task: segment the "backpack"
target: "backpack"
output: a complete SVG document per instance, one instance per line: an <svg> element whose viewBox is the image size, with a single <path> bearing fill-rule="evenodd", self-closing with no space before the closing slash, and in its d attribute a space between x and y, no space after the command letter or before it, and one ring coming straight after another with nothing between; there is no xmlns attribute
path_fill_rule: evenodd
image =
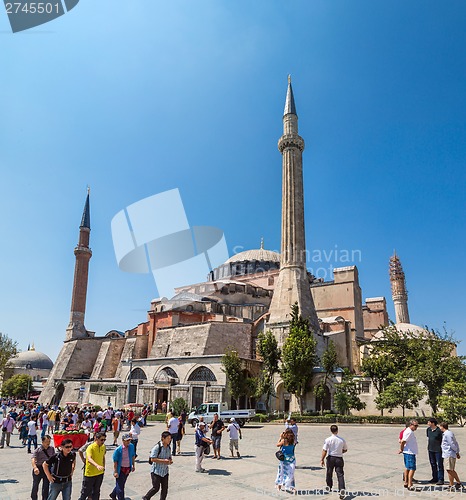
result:
<svg viewBox="0 0 466 500"><path fill-rule="evenodd" d="M159 456L161 452L162 446L163 446L161 441L157 444L159 444L159 447L157 455L155 458L159 458ZM150 454L149 456L148 462L151 466L153 464L152 459L153 458L155 457L150 457Z"/></svg>

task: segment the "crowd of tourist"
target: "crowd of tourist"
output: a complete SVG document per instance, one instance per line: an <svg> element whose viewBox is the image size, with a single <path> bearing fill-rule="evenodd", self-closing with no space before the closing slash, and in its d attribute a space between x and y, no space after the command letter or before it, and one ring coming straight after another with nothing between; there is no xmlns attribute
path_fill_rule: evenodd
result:
<svg viewBox="0 0 466 500"><path fill-rule="evenodd" d="M105 409L88 406L81 407L69 404L62 408L37 404L20 404L16 402L0 401L3 416L0 448L9 447L14 429L18 430L19 440L31 454L32 474L31 500L37 500L41 486L42 500L55 500L61 494L64 500L71 500L72 479L78 456L83 464L83 477L79 500L98 500L106 468L106 440L112 438L113 453L112 458L115 485L110 495L111 500L125 500L125 483L130 474L135 471L138 442L148 416L152 410L147 404L138 409L137 415L132 407L115 410L110 406ZM187 414L183 411L179 416L169 410L165 415L166 430L162 432L160 440L152 447L149 457L151 482L152 486L141 499L148 500L161 491L160 500L166 500L168 493L169 470L173 462L172 456L181 454L181 442L185 433ZM446 470L449 491L462 491L462 485L455 468L460 455L459 444L446 422L438 423L435 418L430 418L426 431L428 456L432 471L431 483L443 486ZM212 459L221 460L221 441L224 434L228 434L231 457L241 458L238 440L242 438L241 428L232 417L226 424L216 413L208 426L201 416L195 430L195 473L208 472L202 466L204 458L213 451ZM298 492L295 482L296 450L298 443L298 426L296 420L290 415L277 443L278 470L275 483L278 490L294 493ZM347 443L339 434L338 425L331 425L329 437L325 439L321 453L321 466L326 469L327 492L333 491L333 476L336 472L339 498L346 498L343 455L348 451ZM415 483L416 459L419 452L416 435L419 425L416 420L410 420L399 434L399 452L404 457L403 485L410 491L416 491ZM74 451L77 447L71 436L66 435L56 449L52 444L52 436L61 430L73 430L80 429L87 442ZM37 440L40 432L40 446ZM121 433L121 445L118 441Z"/></svg>

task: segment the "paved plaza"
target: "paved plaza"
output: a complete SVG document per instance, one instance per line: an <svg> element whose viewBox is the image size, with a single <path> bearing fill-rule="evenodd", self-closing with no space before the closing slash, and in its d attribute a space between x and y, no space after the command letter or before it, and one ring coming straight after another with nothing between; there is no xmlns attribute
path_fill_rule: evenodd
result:
<svg viewBox="0 0 466 500"><path fill-rule="evenodd" d="M240 442L241 459L228 458L228 435L222 439L222 460L205 459L203 465L210 471L206 474L194 473L194 433L192 427L187 427L187 433L182 442L182 456L176 456L171 467L168 498L181 500L195 498L221 498L227 500L244 500L276 497L287 498L293 495L275 490L274 485L278 462L275 456L276 445L282 426L275 424L264 425L253 424L243 427L243 438ZM340 425L340 435L347 440L349 450L345 457L345 471L348 499L362 497L378 497L389 498L412 497L427 499L466 497L466 492L448 493L446 487L432 486L426 482L431 478L426 448L425 426L421 426L416 433L420 450L418 461L416 492L409 492L402 487L403 458L397 454L399 427ZM296 451L297 462L296 481L299 497L338 499L336 491L330 494L324 492L325 472L320 466L321 449L324 438L330 435L329 425L301 424L299 428L299 444ZM0 500L26 500L30 497L31 475L30 456L20 444L16 433L12 438L12 447L0 450ZM126 489L126 499L139 500L150 487L149 465L147 461L151 447L157 442L165 426L154 422L142 430L135 473L130 474ZM107 500L114 484L110 462L114 447L110 446L107 452L107 465L101 498ZM73 480L73 500L79 497L82 474L80 462ZM466 450L466 431L462 428L453 428L460 445ZM457 469L461 480L466 481L466 456L458 462Z"/></svg>

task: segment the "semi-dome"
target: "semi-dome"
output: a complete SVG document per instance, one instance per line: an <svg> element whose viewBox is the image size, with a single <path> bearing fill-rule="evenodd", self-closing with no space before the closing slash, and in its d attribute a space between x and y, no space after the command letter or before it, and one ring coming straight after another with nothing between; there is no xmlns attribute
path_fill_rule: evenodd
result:
<svg viewBox="0 0 466 500"><path fill-rule="evenodd" d="M40 352L33 349L29 349L29 350L18 353L16 357L11 359L9 365L14 368L34 369L47 370L51 370L53 367L53 363L51 359L45 354Z"/></svg>
<svg viewBox="0 0 466 500"><path fill-rule="evenodd" d="M401 335L405 335L410 336L414 338L425 336L430 336L433 334L426 329L416 325L409 323L397 323L393 326ZM384 330L380 330L372 337L374 338L370 339L374 341L383 339L384 335Z"/></svg>
<svg viewBox="0 0 466 500"><path fill-rule="evenodd" d="M225 264L229 263L249 261L270 262L280 262L280 254L276 252L261 248L259 249L253 249L244 251L236 254L229 258L225 263Z"/></svg>

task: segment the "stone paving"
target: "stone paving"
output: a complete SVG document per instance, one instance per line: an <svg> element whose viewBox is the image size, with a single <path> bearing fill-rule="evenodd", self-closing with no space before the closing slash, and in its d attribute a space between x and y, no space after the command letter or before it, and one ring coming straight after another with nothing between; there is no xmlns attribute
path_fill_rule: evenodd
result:
<svg viewBox="0 0 466 500"><path fill-rule="evenodd" d="M175 457L171 467L168 499L182 500L190 498L221 498L227 500L249 500L264 498L287 498L292 495L274 489L278 461L275 457L276 445L282 426L275 424L266 425L252 424L243 428L243 438L240 442L241 459L229 458L228 436L223 437L222 460L205 459L203 465L209 472L205 474L194 473L194 431L189 426L181 447L183 455ZM397 454L399 427L340 425L340 435L347 440L349 450L345 457L345 474L349 500L361 497L380 497L387 498L416 497L420 499L466 498L466 491L451 493L439 486L431 486L426 482L431 478L426 446L425 427L421 426L416 433L419 445L418 468L415 476L419 481L416 485L418 492L409 492L403 488L402 477L403 459ZM338 499L338 492L324 493L325 472L320 466L321 449L324 438L330 434L328 425L301 424L299 428L299 444L296 451L297 467L295 478L299 497ZM26 500L30 498L31 476L30 456L20 444L16 433L12 438L12 448L0 449L0 500ZM164 428L163 423L154 423L143 429L138 447L138 458L135 473L130 474L126 489L126 499L139 500L150 487L149 465L147 459L150 449L158 440ZM102 489L101 499L108 499L114 483L110 464L113 447L109 446L107 453L107 468ZM81 465L76 470L73 482L72 500L79 498L82 474ZM453 431L466 453L466 429L454 427ZM466 456L457 462L457 470L461 479L466 480Z"/></svg>

